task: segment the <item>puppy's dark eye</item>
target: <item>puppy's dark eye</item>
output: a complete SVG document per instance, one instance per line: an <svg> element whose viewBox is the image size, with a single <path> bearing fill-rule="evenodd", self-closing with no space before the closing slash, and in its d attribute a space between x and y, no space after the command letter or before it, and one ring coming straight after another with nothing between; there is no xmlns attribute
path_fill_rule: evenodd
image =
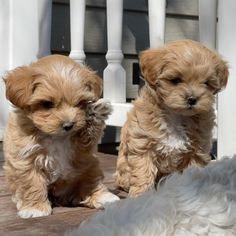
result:
<svg viewBox="0 0 236 236"><path fill-rule="evenodd" d="M206 81L204 84L210 89L214 89L214 84L210 83L212 82Z"/></svg>
<svg viewBox="0 0 236 236"><path fill-rule="evenodd" d="M51 101L42 101L40 104L43 108L48 109L50 109L54 107L54 103Z"/></svg>
<svg viewBox="0 0 236 236"><path fill-rule="evenodd" d="M182 79L177 77L178 78L174 78L170 80L170 83L173 85L177 85L182 82Z"/></svg>
<svg viewBox="0 0 236 236"><path fill-rule="evenodd" d="M208 81L204 82L204 83L209 91L213 92L213 94L216 94L219 90L219 88L217 84L213 84L215 83L212 81Z"/></svg>

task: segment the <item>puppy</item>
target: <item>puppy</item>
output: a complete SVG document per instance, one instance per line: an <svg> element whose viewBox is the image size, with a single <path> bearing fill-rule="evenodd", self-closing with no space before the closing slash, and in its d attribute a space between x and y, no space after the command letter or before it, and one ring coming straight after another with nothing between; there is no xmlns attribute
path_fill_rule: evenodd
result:
<svg viewBox="0 0 236 236"><path fill-rule="evenodd" d="M212 130L214 126L215 115L213 107L214 101L214 95L218 93L222 88L226 86L228 75L228 70L227 65L216 52L210 50L199 43L189 40L183 40L170 43L158 49L150 49L141 53L140 58L140 65L142 74L146 82L134 104L133 109L129 112L127 120L122 130L121 139L116 175L116 184L127 191L128 191L130 196L137 196L151 188L158 182L160 178L176 171L180 172L190 165L199 166L204 166L211 160L210 153L212 145Z"/></svg>
<svg viewBox="0 0 236 236"><path fill-rule="evenodd" d="M78 64L67 57L58 55L53 55L41 59L37 62L27 66L20 67L8 73L5 79L6 87L6 96L16 108L10 115L4 138L5 172L8 185L13 195L12 199L16 204L19 216L23 218L45 216L52 213L52 204L69 205L76 205L81 204L93 208L102 208L106 202L118 200L116 196L109 192L106 187L102 184L103 174L95 157L95 152L97 143L102 134L105 125L104 121L111 111L110 105L99 98L102 91L102 81L96 74L86 67Z"/></svg>

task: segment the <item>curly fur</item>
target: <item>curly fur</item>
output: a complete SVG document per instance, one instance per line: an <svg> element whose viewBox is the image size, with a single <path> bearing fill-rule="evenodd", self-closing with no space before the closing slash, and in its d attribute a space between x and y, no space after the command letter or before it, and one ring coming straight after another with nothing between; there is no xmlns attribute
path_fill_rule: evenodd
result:
<svg viewBox="0 0 236 236"><path fill-rule="evenodd" d="M214 95L226 86L228 75L228 69L226 64L217 53L208 49L199 43L189 40L183 40L170 43L158 49L150 49L141 53L140 58L140 67L146 83L134 103L133 109L129 112L127 120L122 130L121 137L121 142L117 164L116 179L116 184L120 187L129 192L129 196L135 197L152 188L159 179L175 171L182 171L187 167L191 165L198 166L205 166L211 159L210 154L212 143L212 132L214 125L215 116L213 107L214 101Z"/></svg>
<svg viewBox="0 0 236 236"><path fill-rule="evenodd" d="M66 233L67 236L88 236L92 235L101 236L170 236L168 235L184 236L232 236L236 235L236 156L231 159L226 158L220 161L213 161L207 166L203 168L198 168L194 167L186 169L182 174L175 173L165 179L158 187L157 191L150 191L136 198L132 198L120 201L110 206L103 212L97 214L85 222L77 229L72 230Z"/></svg>
<svg viewBox="0 0 236 236"><path fill-rule="evenodd" d="M42 216L51 214L53 205L75 205L82 204L89 207L101 208L105 202L119 200L116 196L108 192L107 188L102 184L103 174L95 154L97 143L103 132L106 120L111 111L110 104L99 98L102 91L102 81L95 73L85 66L80 65L65 56L53 55L41 59L31 65L17 68L9 73L5 78L6 88L6 96L16 108L10 115L4 138L4 150L5 162L4 166L7 183L13 195L12 199L16 204L19 216L24 218Z"/></svg>

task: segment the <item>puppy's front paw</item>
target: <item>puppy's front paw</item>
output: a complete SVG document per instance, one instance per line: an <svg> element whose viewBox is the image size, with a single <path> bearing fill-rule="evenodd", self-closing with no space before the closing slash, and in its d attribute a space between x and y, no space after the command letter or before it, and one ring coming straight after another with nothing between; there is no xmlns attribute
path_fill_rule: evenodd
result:
<svg viewBox="0 0 236 236"><path fill-rule="evenodd" d="M111 113L112 112L112 108L110 102L106 100L102 99L100 99L94 103L90 104L88 111L88 112L89 119L104 120L102 121L106 120Z"/></svg>
<svg viewBox="0 0 236 236"><path fill-rule="evenodd" d="M52 210L51 206L48 204L42 204L44 205L40 205L40 207L35 207L37 206L31 207L26 207L20 210L19 209L18 216L20 216L21 218L25 218L38 217L47 216L51 214Z"/></svg>
<svg viewBox="0 0 236 236"><path fill-rule="evenodd" d="M112 193L110 192L103 192L96 200L96 202L95 207L98 208L104 208L106 205L107 204L120 200L120 198Z"/></svg>

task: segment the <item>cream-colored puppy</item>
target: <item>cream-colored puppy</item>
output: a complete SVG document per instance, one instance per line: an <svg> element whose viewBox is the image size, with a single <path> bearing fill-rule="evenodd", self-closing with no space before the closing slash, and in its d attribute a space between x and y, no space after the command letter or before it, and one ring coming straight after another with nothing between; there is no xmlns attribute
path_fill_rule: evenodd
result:
<svg viewBox="0 0 236 236"><path fill-rule="evenodd" d="M4 139L5 171L8 185L13 195L12 199L16 204L19 216L25 218L49 215L52 211L52 204L69 205L75 205L82 204L89 207L101 208L107 202L118 200L116 196L109 192L106 187L102 184L103 174L95 157L95 151L97 143L102 134L105 124L104 120L108 117L111 110L110 105L99 98L102 91L102 83L100 78L92 71L86 67L82 66L65 56L53 55L41 59L37 62L28 66L20 67L8 73L5 79L6 87L6 96L16 108L10 115Z"/></svg>
<svg viewBox="0 0 236 236"><path fill-rule="evenodd" d="M207 164L211 159L210 154L212 143L212 130L214 126L215 115L213 107L215 95L219 91L226 86L228 75L228 70L226 62L215 52L205 47L199 43L189 40L183 40L170 43L157 49L150 49L141 53L140 58L140 65L143 76L146 82L134 104L134 108L129 112L127 121L122 129L120 150L117 165L116 179L117 185L128 191L130 196L136 196L153 187L160 178L175 171L181 171L190 165L203 166Z"/></svg>

